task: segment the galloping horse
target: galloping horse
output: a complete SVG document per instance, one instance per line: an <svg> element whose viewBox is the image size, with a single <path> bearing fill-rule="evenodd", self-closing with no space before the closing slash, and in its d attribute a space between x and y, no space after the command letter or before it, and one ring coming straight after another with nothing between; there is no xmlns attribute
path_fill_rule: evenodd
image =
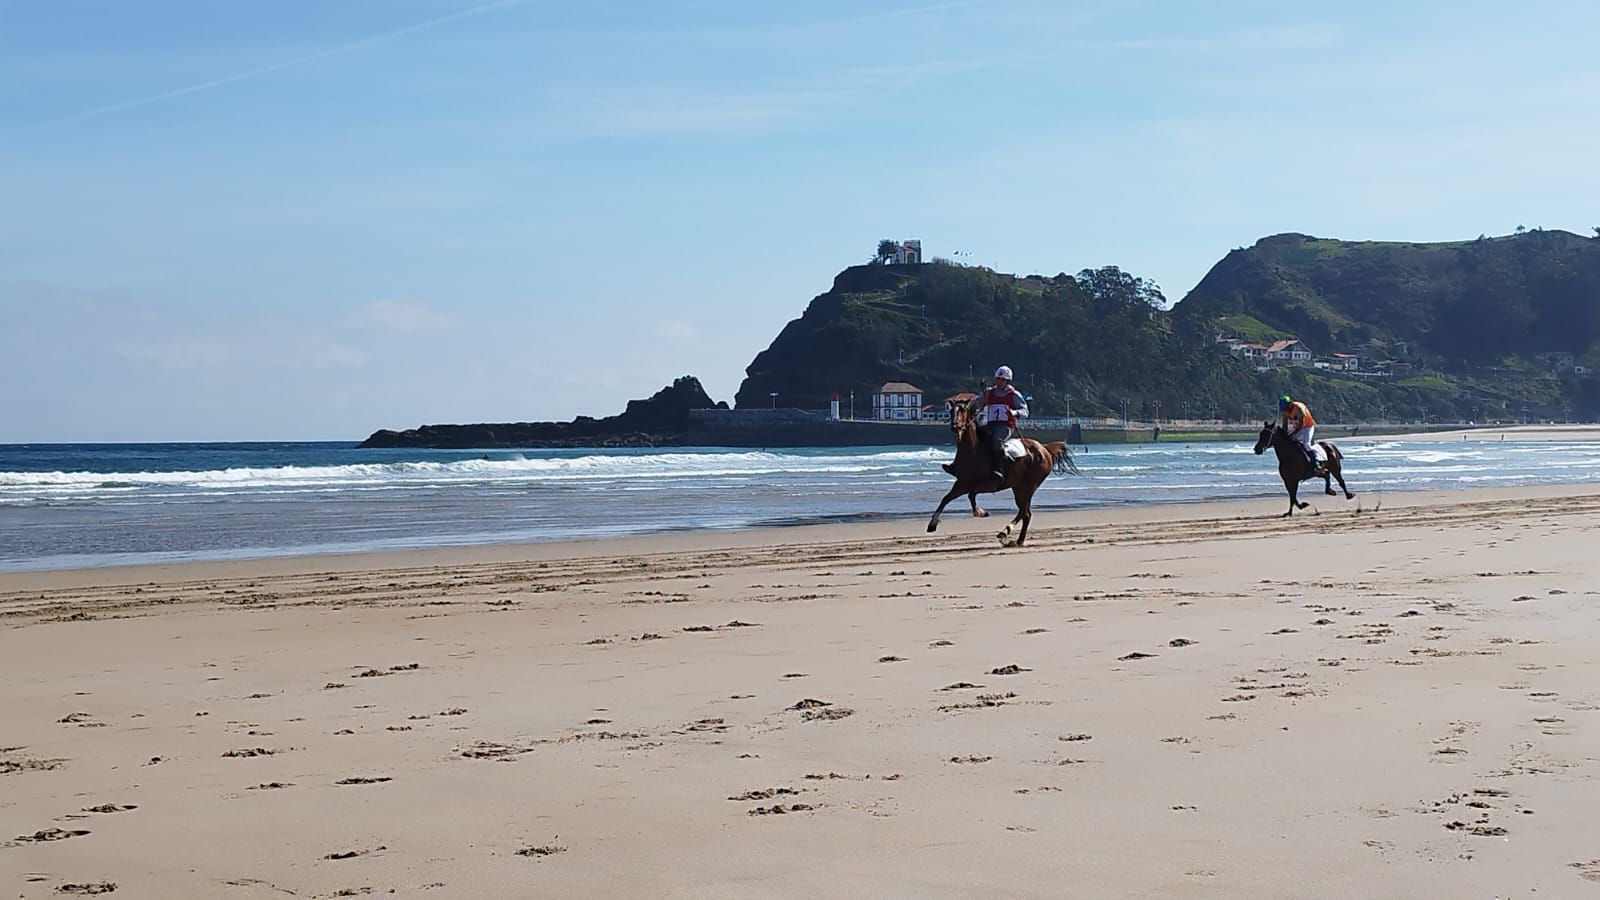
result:
<svg viewBox="0 0 1600 900"><path fill-rule="evenodd" d="M1078 471L1065 442L1041 443L1030 438L1021 438L1027 455L1011 462L1005 481L996 479L980 443L978 429L971 409L965 405L952 402L949 406L950 426L955 438L956 450L955 460L945 468L956 478L955 484L938 505L928 524L928 533L937 529L941 513L948 503L965 493L971 501L974 516L987 516L976 504L976 495L1011 488L1018 511L1017 515L997 536L1003 546L1023 546L1031 519L1031 500L1042 482L1054 469L1074 473ZM1013 543L1010 533L1020 521L1021 528Z"/></svg>
<svg viewBox="0 0 1600 900"><path fill-rule="evenodd" d="M1317 477L1324 478L1326 495L1338 496L1331 486L1332 479L1337 479L1347 500L1353 498L1342 476L1342 453L1329 441L1317 441L1323 449L1326 461L1321 472L1310 467L1300 445L1281 425L1269 421L1264 424L1254 448L1256 454L1261 455L1269 445L1274 449L1278 460L1278 471L1289 494L1290 506L1284 517L1290 516L1296 508L1305 509L1308 503L1298 501L1298 488L1301 481Z"/></svg>

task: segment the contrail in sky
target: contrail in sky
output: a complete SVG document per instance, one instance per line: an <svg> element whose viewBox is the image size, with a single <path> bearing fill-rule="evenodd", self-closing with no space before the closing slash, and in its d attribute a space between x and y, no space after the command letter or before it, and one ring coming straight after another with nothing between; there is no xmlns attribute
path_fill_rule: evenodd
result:
<svg viewBox="0 0 1600 900"><path fill-rule="evenodd" d="M5 133L9 136L80 121L107 114L132 109L211 90L368 47L459 20L530 2L532 0L494 0L470 8L360 39L346 44L234 74L140 98L124 101L18 127Z"/></svg>

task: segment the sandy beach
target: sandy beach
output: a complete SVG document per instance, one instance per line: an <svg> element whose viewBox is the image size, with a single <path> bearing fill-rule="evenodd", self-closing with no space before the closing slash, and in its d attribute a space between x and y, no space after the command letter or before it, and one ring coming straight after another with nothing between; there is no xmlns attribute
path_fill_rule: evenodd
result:
<svg viewBox="0 0 1600 900"><path fill-rule="evenodd" d="M0 886L25 899L107 892L119 897L549 896L1600 897L1600 564L1594 556L1600 485L1534 488L1315 499L1317 510L1281 521L1282 499L1038 514L1031 547L1002 551L991 538L1012 508L995 497L987 521L949 514L937 536L905 521L608 541L0 575Z"/></svg>

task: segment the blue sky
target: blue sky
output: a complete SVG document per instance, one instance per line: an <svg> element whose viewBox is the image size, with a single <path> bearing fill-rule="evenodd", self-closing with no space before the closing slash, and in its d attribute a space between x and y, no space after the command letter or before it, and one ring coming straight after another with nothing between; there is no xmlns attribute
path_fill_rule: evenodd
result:
<svg viewBox="0 0 1600 900"><path fill-rule="evenodd" d="M1157 281L1177 300L1228 250L1282 230L1361 239L1445 240L1536 226L1586 232L1600 222L1600 4L1585 0L1538 3L1042 2L1038 0L814 0L810 3L406 0L143 0L0 0L0 441L359 438L376 427L606 415L685 372L699 375L716 398L730 398L751 358L844 266L865 259L881 236L921 237L925 249L1010 271L1053 273L1112 263Z"/></svg>

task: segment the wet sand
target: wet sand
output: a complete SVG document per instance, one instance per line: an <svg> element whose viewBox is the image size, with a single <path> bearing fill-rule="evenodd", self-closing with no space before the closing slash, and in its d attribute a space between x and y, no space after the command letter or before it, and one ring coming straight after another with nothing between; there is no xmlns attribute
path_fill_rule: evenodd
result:
<svg viewBox="0 0 1600 900"><path fill-rule="evenodd" d="M987 521L948 513L937 536L907 521L592 542L0 575L0 885L24 898L88 894L115 883L114 897L551 896L1090 896L1094 897L1583 896L1600 891L1600 563L1595 556L1600 485L1314 499L1321 514L1278 520L1284 500L1040 514L1030 548L1002 551L992 539L1011 506L992 497Z"/></svg>

